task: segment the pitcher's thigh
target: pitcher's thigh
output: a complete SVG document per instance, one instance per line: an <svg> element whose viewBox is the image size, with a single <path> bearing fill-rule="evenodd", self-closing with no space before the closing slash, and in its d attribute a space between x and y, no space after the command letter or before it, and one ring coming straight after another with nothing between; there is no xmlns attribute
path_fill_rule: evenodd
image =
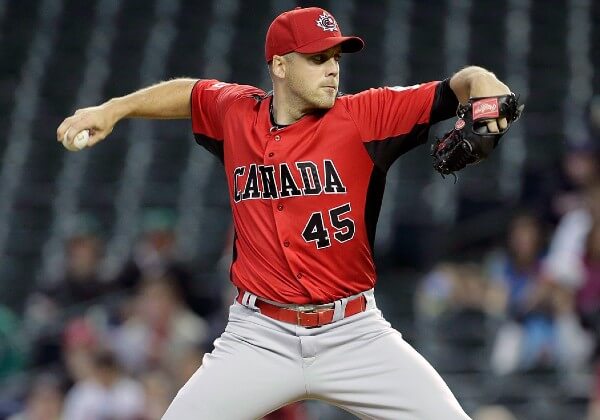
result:
<svg viewBox="0 0 600 420"><path fill-rule="evenodd" d="M397 331L390 329L389 333L363 342L359 340L332 352L318 365L328 364L328 377L321 377L326 383L323 393L324 398L366 419L415 420L465 420L469 419L444 381L431 365L411 346L405 342Z"/></svg>
<svg viewBox="0 0 600 420"><path fill-rule="evenodd" d="M243 420L259 418L281 406L291 401L297 400L304 390L302 372L292 357L287 357L283 354L272 352L226 331L215 343L215 348L212 353L205 355L202 365L179 392L164 415L162 420Z"/></svg>

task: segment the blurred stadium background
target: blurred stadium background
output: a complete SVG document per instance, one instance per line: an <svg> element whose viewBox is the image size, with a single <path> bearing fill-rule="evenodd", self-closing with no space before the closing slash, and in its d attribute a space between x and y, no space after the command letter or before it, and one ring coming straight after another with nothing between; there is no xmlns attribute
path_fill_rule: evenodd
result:
<svg viewBox="0 0 600 420"><path fill-rule="evenodd" d="M391 169L377 236L378 301L388 319L439 370L470 415L479 420L528 419L599 419L600 393L595 372L600 300L600 162L600 16L599 0L449 0L429 1L337 0L309 1L277 0L0 0L0 189L0 419L81 419L82 410L93 419L157 419L224 326L227 307L233 296L227 277L232 235L225 180L219 163L194 143L188 122L129 120L118 125L109 140L90 150L70 154L55 141L56 126L75 110L175 76L207 77L270 88L262 56L267 25L279 12L298 6L320 5L334 14L344 32L362 36L368 47L360 54L343 58L342 90L349 93L380 85L406 85L443 78L467 63L485 66L506 82L526 103L524 118L513 127L491 159L460 173L456 183L433 172L427 145L402 157ZM344 412L313 402L292 406L271 415L270 419L348 419ZM92 407L99 402L115 411L103 414ZM432 129L432 138L449 127L443 124Z"/></svg>

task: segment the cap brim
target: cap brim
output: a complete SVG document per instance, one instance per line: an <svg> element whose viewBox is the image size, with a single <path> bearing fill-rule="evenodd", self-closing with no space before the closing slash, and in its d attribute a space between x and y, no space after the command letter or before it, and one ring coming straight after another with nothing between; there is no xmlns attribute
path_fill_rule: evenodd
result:
<svg viewBox="0 0 600 420"><path fill-rule="evenodd" d="M341 45L343 53L352 53L357 52L363 49L365 44L361 38L353 36L345 36L339 37L333 37L323 38L307 44L294 50L296 52L310 54L324 51L337 45Z"/></svg>

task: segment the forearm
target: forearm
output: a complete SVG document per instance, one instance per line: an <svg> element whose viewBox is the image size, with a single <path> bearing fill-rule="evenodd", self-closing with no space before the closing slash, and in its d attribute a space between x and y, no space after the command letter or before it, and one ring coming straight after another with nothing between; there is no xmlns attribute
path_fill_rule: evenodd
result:
<svg viewBox="0 0 600 420"><path fill-rule="evenodd" d="M122 97L114 98L108 101L103 105L111 115L115 122L125 118L171 119L181 119L190 118L190 98L192 89L197 80L193 79L173 79L147 87Z"/></svg>
<svg viewBox="0 0 600 420"><path fill-rule="evenodd" d="M503 95L510 93L510 89L491 72L480 67L474 66L469 66L459 71L453 75L450 81L450 86L457 97L460 103L464 104L472 97L479 97Z"/></svg>
<svg viewBox="0 0 600 420"><path fill-rule="evenodd" d="M197 80L191 79L173 79L137 91L122 97L114 98L100 105L77 110L75 114L65 119L57 129L57 140L63 143L67 149L74 151L79 149L83 146L74 147L74 140L77 134L87 129L89 136L86 145L92 146L107 137L119 121L125 118L172 119L186 119L191 117L190 99L192 90Z"/></svg>

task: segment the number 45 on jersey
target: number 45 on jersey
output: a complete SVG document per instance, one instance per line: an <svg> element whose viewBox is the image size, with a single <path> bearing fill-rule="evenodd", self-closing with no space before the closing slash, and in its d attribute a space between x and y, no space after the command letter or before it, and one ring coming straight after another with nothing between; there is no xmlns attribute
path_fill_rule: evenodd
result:
<svg viewBox="0 0 600 420"><path fill-rule="evenodd" d="M355 224L353 220L344 215L352 210L349 202L338 207L330 209L328 213L331 225L334 231L333 234L334 239L341 243L351 240L354 236L355 230ZM312 213L302 233L303 238L307 243L314 242L318 249L331 247L330 231L325 226L322 211Z"/></svg>

